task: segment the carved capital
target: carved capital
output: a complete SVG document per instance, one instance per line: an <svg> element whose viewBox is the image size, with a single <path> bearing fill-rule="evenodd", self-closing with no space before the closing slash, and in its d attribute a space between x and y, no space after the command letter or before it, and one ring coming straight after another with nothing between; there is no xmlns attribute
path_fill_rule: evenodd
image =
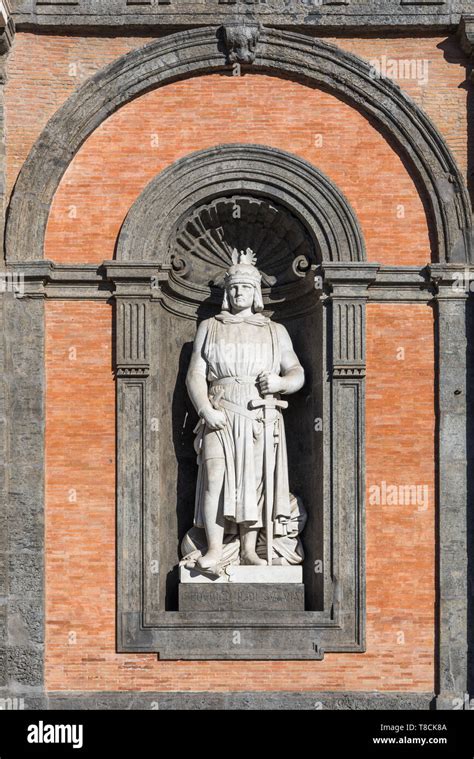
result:
<svg viewBox="0 0 474 759"><path fill-rule="evenodd" d="M337 299L346 298L351 299L368 297L368 289L376 280L380 265L375 263L359 262L324 262L321 268L321 272L324 278L324 282L332 300Z"/></svg>
<svg viewBox="0 0 474 759"><path fill-rule="evenodd" d="M366 370L365 366L333 366L333 378L337 379L346 378L364 378L366 374Z"/></svg>
<svg viewBox="0 0 474 759"><path fill-rule="evenodd" d="M361 378L365 376L365 300L349 300L344 298L335 300L332 305L333 311L333 324L332 369L333 377L337 379L350 378Z"/></svg>
<svg viewBox="0 0 474 759"><path fill-rule="evenodd" d="M444 299L464 301L469 295L474 292L474 267L467 265L461 265L445 263L432 263L427 268L430 279L435 295L437 301Z"/></svg>
<svg viewBox="0 0 474 759"><path fill-rule="evenodd" d="M148 302L146 298L136 298L128 299L118 298L117 303L117 331L116 354L116 373L119 378L146 378L149 373L150 362L148 340Z"/></svg>
<svg viewBox="0 0 474 759"><path fill-rule="evenodd" d="M116 366L116 377L123 379L138 379L136 378L144 379L149 376L149 365L143 366Z"/></svg>
<svg viewBox="0 0 474 759"><path fill-rule="evenodd" d="M251 64L255 61L260 33L261 27L257 22L247 21L230 22L222 27L222 36L228 63L240 63Z"/></svg>

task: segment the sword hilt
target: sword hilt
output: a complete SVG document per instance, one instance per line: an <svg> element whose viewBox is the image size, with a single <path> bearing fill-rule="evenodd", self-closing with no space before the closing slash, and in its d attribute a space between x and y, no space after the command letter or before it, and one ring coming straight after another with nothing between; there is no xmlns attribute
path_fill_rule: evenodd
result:
<svg viewBox="0 0 474 759"><path fill-rule="evenodd" d="M248 406L252 409L262 408L269 409L278 409L276 408L284 409L288 408L288 401L280 400L273 398L251 399Z"/></svg>

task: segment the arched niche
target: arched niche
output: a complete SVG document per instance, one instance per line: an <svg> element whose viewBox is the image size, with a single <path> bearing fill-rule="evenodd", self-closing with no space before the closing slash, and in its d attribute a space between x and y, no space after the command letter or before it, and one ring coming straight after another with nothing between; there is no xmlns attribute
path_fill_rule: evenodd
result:
<svg viewBox="0 0 474 759"><path fill-rule="evenodd" d="M364 453L365 291L371 272L357 218L341 191L315 167L283 151L256 145L223 145L186 156L155 177L130 209L118 238L116 261L106 263L107 276L115 281L118 466L118 622L120 650L153 650L163 658L321 658L326 650L364 650ZM234 247L252 247L264 279L264 302L267 313L287 327L306 370L306 386L292 398L286 422L291 490L303 500L309 515L303 536L305 611L234 613L182 612L178 604L179 543L192 524L196 473L193 430L197 421L184 384L197 322L220 311L223 279ZM315 275L322 267L332 267L351 284L340 293L324 290ZM243 647L229 649L228 640L229 624L248 629Z"/></svg>
<svg viewBox="0 0 474 759"><path fill-rule="evenodd" d="M218 279L230 264L231 247L253 247L266 277L264 295L273 307L297 313L305 308L303 281L309 271L324 262L363 262L366 258L364 239L354 212L342 193L326 175L306 161L285 151L260 145L244 144L228 144L196 152L177 161L150 182L127 214L117 242L116 260L122 262L139 261L153 263L170 273L160 286L165 304L172 308L173 297L177 297L179 313L193 315L196 304L217 304L221 296Z"/></svg>

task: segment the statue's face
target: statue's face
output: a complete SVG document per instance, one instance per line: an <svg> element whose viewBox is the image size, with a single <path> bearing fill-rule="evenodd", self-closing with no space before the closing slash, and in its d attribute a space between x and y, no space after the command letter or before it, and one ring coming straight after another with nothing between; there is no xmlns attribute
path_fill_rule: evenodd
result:
<svg viewBox="0 0 474 759"><path fill-rule="evenodd" d="M252 284L244 283L237 283L230 286L228 290L228 295L230 304L232 311L238 312L252 307L254 299L254 287Z"/></svg>

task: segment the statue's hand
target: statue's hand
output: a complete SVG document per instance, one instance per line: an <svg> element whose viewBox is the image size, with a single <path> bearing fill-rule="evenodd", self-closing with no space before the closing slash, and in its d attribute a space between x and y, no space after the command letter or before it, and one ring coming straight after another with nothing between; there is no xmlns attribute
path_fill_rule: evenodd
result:
<svg viewBox="0 0 474 759"><path fill-rule="evenodd" d="M257 383L261 394L264 395L280 393L284 388L284 384L281 377L274 373L268 372L261 372L257 379Z"/></svg>
<svg viewBox="0 0 474 759"><path fill-rule="evenodd" d="M213 431L222 430L226 425L226 416L224 412L213 408L208 408L210 409L205 409L201 412L201 416L205 422L208 427Z"/></svg>

